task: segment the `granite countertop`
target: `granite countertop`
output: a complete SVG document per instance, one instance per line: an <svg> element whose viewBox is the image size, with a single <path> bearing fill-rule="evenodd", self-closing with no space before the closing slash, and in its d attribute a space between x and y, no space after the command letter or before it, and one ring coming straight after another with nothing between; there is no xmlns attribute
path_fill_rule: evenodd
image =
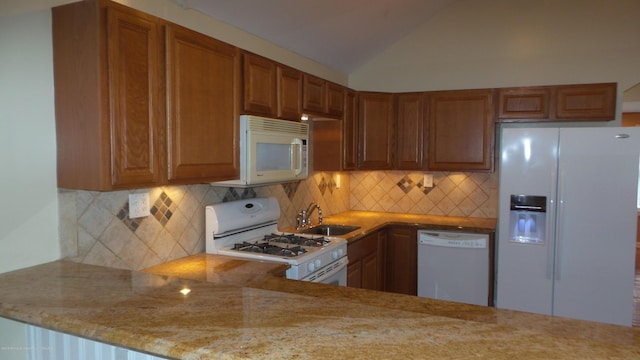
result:
<svg viewBox="0 0 640 360"><path fill-rule="evenodd" d="M281 274L283 266L279 264L236 259L217 255L199 254L138 272L75 263L62 260L0 275L0 316L46 328L165 357L184 359L237 358L269 359L416 358L452 359L545 359L592 358L627 359L640 357L640 333L637 329L557 318L380 292L284 279L274 274ZM179 292L185 287L191 290L186 296Z"/></svg>
<svg viewBox="0 0 640 360"><path fill-rule="evenodd" d="M383 228L390 225L407 225L430 229L461 231L467 232L490 233L495 232L496 226L496 218L490 218L459 217L447 216L424 215L378 212L364 211L348 211L340 213L323 218L323 224L355 225L361 228L341 236L350 241L354 241ZM295 228L281 229L284 231L296 232ZM316 221L315 217L311 220Z"/></svg>

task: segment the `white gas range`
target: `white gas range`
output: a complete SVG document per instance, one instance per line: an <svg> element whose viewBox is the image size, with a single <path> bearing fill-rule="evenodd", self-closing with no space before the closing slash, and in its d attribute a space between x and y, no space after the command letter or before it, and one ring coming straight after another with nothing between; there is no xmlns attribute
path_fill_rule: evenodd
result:
<svg viewBox="0 0 640 360"><path fill-rule="evenodd" d="M277 221L280 216L279 205L276 198L254 198L205 206L206 253L288 263L290 267L286 273L288 279L327 283L346 286L347 242L342 238L286 233L277 231Z"/></svg>

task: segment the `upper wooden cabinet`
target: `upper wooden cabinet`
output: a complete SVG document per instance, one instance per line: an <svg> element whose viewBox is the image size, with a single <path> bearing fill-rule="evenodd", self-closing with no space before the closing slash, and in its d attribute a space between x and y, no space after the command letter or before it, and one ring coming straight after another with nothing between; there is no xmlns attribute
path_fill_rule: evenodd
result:
<svg viewBox="0 0 640 360"><path fill-rule="evenodd" d="M298 121L302 113L301 107L302 103L302 73L295 69L282 65L271 60L248 52L243 52L243 90L242 113L274 117L289 120Z"/></svg>
<svg viewBox="0 0 640 360"><path fill-rule="evenodd" d="M239 114L237 105L240 100L240 53L238 48L185 28L174 25L167 25L167 69L168 127L169 131L167 137L169 148L168 166L170 183L206 182L231 179L239 176Z"/></svg>
<svg viewBox="0 0 640 360"><path fill-rule="evenodd" d="M404 94L396 94L396 133L395 168L405 170L418 170L423 169L424 165L425 151L425 143L426 101L426 97L425 93L406 93Z"/></svg>
<svg viewBox="0 0 640 360"><path fill-rule="evenodd" d="M485 89L483 90L467 90L434 92L429 94L430 101L428 123L429 130L428 141L428 169L442 171L493 171L494 125L494 89Z"/></svg>
<svg viewBox="0 0 640 360"><path fill-rule="evenodd" d="M549 119L550 109L551 87L527 87L525 88L507 88L499 89L499 103L498 118L503 119Z"/></svg>
<svg viewBox="0 0 640 360"><path fill-rule="evenodd" d="M94 190L105 190L156 185L162 183L163 149L162 143L165 106L163 95L162 28L156 18L128 8L105 2L83 1L52 9L52 24L55 89L58 187Z"/></svg>
<svg viewBox="0 0 640 360"><path fill-rule="evenodd" d="M326 106L326 88L327 84L326 81L318 77L308 74L303 74L303 111L307 111L317 113L324 113Z"/></svg>
<svg viewBox="0 0 640 360"><path fill-rule="evenodd" d="M236 48L119 4L102 0L76 2L52 9L52 21L58 162L58 187L103 191L156 186L170 183L186 183L230 179L238 175L238 134L235 125L238 114L240 61Z"/></svg>
<svg viewBox="0 0 640 360"><path fill-rule="evenodd" d="M276 63L266 58L246 52L242 54L243 62L243 113L258 114L269 116L275 116L277 111L277 82Z"/></svg>
<svg viewBox="0 0 640 360"><path fill-rule="evenodd" d="M556 95L555 118L559 120L577 120L588 121L611 120L615 119L617 84L613 83L605 83L601 84L565 85L555 87Z"/></svg>
<svg viewBox="0 0 640 360"><path fill-rule="evenodd" d="M389 93L369 92L358 92L358 169L365 170L377 170L392 169L394 164L393 158L395 143L394 108L393 95Z"/></svg>
<svg viewBox="0 0 640 360"><path fill-rule="evenodd" d="M357 168L358 150L358 118L357 113L358 109L356 92L348 88L345 92L345 110L343 120L343 157L342 170L354 170Z"/></svg>
<svg viewBox="0 0 640 360"><path fill-rule="evenodd" d="M302 104L303 84L302 73L298 70L279 64L277 66L277 89L278 93L277 98L278 104L276 117L283 119L296 121L300 120L302 113Z"/></svg>
<svg viewBox="0 0 640 360"><path fill-rule="evenodd" d="M601 83L597 84L566 85L512 88L504 88L498 89L499 96L498 119L502 122L528 122L551 121L607 121L615 119L617 85L613 83Z"/></svg>
<svg viewBox="0 0 640 360"><path fill-rule="evenodd" d="M310 114L326 115L331 118L342 118L344 111L344 101L345 89L343 86L330 82L318 77L308 74L303 74L303 110L312 113Z"/></svg>

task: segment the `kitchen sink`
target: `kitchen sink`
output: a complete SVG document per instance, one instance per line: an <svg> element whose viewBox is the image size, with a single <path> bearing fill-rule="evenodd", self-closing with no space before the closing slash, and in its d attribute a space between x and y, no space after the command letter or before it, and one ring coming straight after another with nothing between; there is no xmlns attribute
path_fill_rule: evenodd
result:
<svg viewBox="0 0 640 360"><path fill-rule="evenodd" d="M306 229L301 232L307 234L314 234L328 236L334 236L343 235L356 230L360 228L359 226L344 225L323 224Z"/></svg>

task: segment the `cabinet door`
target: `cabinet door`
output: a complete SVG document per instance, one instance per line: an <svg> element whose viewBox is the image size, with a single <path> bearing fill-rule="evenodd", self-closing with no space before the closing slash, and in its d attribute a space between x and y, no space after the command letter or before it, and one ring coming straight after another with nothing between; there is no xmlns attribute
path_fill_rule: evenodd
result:
<svg viewBox="0 0 640 360"><path fill-rule="evenodd" d="M423 169L425 130L425 97L424 93L408 93L396 95L397 114L396 119L396 141L395 168L404 170Z"/></svg>
<svg viewBox="0 0 640 360"><path fill-rule="evenodd" d="M527 87L523 88L507 88L499 89L499 105L498 116L502 122L526 120L535 119L539 120L549 119L550 111L551 87Z"/></svg>
<svg viewBox="0 0 640 360"><path fill-rule="evenodd" d="M52 30L55 88L58 187L103 191L159 185L164 174L160 161L161 143L165 110L162 77L161 28L157 18L117 4L98 2L80 2L52 8Z"/></svg>
<svg viewBox="0 0 640 360"><path fill-rule="evenodd" d="M344 113L345 89L341 86L337 84L331 83L327 83L327 108L326 112L330 117L341 118Z"/></svg>
<svg viewBox="0 0 640 360"><path fill-rule="evenodd" d="M243 53L243 113L256 114L268 116L276 116L276 90L277 86L276 79L276 63L270 60L251 53Z"/></svg>
<svg viewBox="0 0 640 360"><path fill-rule="evenodd" d="M393 154L395 133L394 128L393 95L388 93L361 92L358 96L358 129L359 133L358 144L359 151L358 168L362 170L380 170L391 169L393 166Z"/></svg>
<svg viewBox="0 0 640 360"><path fill-rule="evenodd" d="M169 131L168 135L169 157L169 182L175 182L228 180L239 177L239 118L238 109L239 99L240 61L239 50L232 46L179 26L168 26L167 31L167 59L168 63L167 84L169 107Z"/></svg>
<svg viewBox="0 0 640 360"><path fill-rule="evenodd" d="M302 73L298 70L280 65L278 65L277 68L278 94L277 98L278 100L277 115L279 118L296 121L300 120L300 117L302 113L302 98L303 90Z"/></svg>
<svg viewBox="0 0 640 360"><path fill-rule="evenodd" d="M347 254L349 261L349 265L347 269L347 285L351 287L360 287L375 290L384 290L385 251L386 235L386 231L378 231L348 245Z"/></svg>
<svg viewBox="0 0 640 360"><path fill-rule="evenodd" d="M386 284L385 291L411 295L417 295L417 228L410 226L395 226L387 229Z"/></svg>
<svg viewBox="0 0 640 360"><path fill-rule="evenodd" d="M326 101L326 81L320 78L307 74L303 74L303 110L318 113L325 113Z"/></svg>
<svg viewBox="0 0 640 360"><path fill-rule="evenodd" d="M428 169L442 171L493 171L494 120L493 89L486 90L468 90L435 92L430 94L428 150Z"/></svg>
<svg viewBox="0 0 640 360"><path fill-rule="evenodd" d="M355 170L357 165L358 146L358 142L357 99L355 91L351 90L347 90L345 94L345 111L343 121L343 161L342 166L343 170Z"/></svg>
<svg viewBox="0 0 640 360"><path fill-rule="evenodd" d="M555 117L559 120L590 120L594 121L603 120L607 121L615 119L617 85L614 83L605 83L601 84L594 84L574 85L558 86L556 89L556 96L557 100Z"/></svg>
<svg viewBox="0 0 640 360"><path fill-rule="evenodd" d="M340 171L342 159L342 132L343 126L341 120L321 119L314 119L311 125L312 130L311 132L313 159L313 169L316 171Z"/></svg>
<svg viewBox="0 0 640 360"><path fill-rule="evenodd" d="M160 92L161 87L160 76L161 72L159 26L155 21L140 17L135 14L107 8L107 43L110 108L110 115L112 150L112 185L150 184L159 182L159 168L158 129L162 129L159 109L164 108Z"/></svg>

